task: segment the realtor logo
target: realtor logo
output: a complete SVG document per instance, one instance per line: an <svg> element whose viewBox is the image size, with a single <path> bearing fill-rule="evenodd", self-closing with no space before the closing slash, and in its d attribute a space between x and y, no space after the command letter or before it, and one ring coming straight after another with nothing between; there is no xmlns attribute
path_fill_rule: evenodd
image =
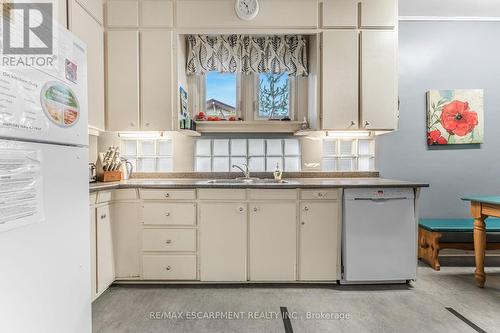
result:
<svg viewBox="0 0 500 333"><path fill-rule="evenodd" d="M9 2L2 5L3 14L2 30L3 44L3 55L51 55L53 50L53 3L30 3Z"/></svg>

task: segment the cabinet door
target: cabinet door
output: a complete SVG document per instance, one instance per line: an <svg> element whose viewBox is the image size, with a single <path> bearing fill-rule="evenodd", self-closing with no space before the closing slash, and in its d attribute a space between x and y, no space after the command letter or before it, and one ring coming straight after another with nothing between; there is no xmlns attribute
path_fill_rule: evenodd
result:
<svg viewBox="0 0 500 333"><path fill-rule="evenodd" d="M250 261L250 280L255 281L296 281L296 203L295 202L277 202L255 203L250 203L250 217L249 221L250 245L249 259Z"/></svg>
<svg viewBox="0 0 500 333"><path fill-rule="evenodd" d="M140 222L140 204L137 202L123 202L121 203L116 203L111 206L111 222L113 234L113 253L116 278L136 278L140 276L141 266L140 268L141 258L141 234L142 226Z"/></svg>
<svg viewBox="0 0 500 333"><path fill-rule="evenodd" d="M361 27L375 27L394 28L397 23L397 0L361 0L361 8L360 23Z"/></svg>
<svg viewBox="0 0 500 333"><path fill-rule="evenodd" d="M358 0L324 0L322 14L323 12L323 26L337 28L335 27L344 28L357 28L358 24Z"/></svg>
<svg viewBox="0 0 500 333"><path fill-rule="evenodd" d="M96 235L96 210L92 205L89 209L90 221L90 238L91 260L91 298L93 302L97 296L97 261L96 257L97 245L96 240L97 242Z"/></svg>
<svg viewBox="0 0 500 333"><path fill-rule="evenodd" d="M222 203L211 202L199 204L200 228L200 273L202 281L246 281L247 251L247 209L245 203Z"/></svg>
<svg viewBox="0 0 500 333"><path fill-rule="evenodd" d="M137 27L139 24L139 6L137 1L124 1L108 0L106 3L106 23L107 27Z"/></svg>
<svg viewBox="0 0 500 333"><path fill-rule="evenodd" d="M90 83L88 86L88 121L90 126L100 130L105 130L105 99L104 95L105 91L104 78L104 34L102 26L92 17L85 10L80 4L73 0L71 13L70 26L70 30L87 44L87 54L88 82Z"/></svg>
<svg viewBox="0 0 500 333"><path fill-rule="evenodd" d="M141 23L143 27L173 27L173 1L168 1L164 0L160 1L156 0L143 0L141 3L142 7L141 16L142 14L142 19Z"/></svg>
<svg viewBox="0 0 500 333"><path fill-rule="evenodd" d="M336 280L339 254L339 204L336 202L303 202L300 206L300 235L299 268L299 280Z"/></svg>
<svg viewBox="0 0 500 333"><path fill-rule="evenodd" d="M397 33L393 31L373 30L361 32L361 55L362 59L361 64L361 117L361 123L360 127L367 129L388 130L396 129L397 125L397 110L398 106L397 85Z"/></svg>
<svg viewBox="0 0 500 333"><path fill-rule="evenodd" d="M147 130L155 130L168 131L172 129L172 32L168 31L141 31L141 75L142 129Z"/></svg>
<svg viewBox="0 0 500 333"><path fill-rule="evenodd" d="M101 206L96 209L97 218L96 227L96 240L97 248L96 246L97 255L97 293L100 294L106 290L113 282L115 277L114 270L113 245L112 238L112 232L110 220L110 210L108 205L104 206Z"/></svg>
<svg viewBox="0 0 500 333"><path fill-rule="evenodd" d="M357 31L345 30L340 30L336 31L323 32L322 52L322 64L323 68L322 79L322 129L326 130L331 129L352 129L358 127L358 101L359 79L358 75L359 71L358 56L359 37Z"/></svg>
<svg viewBox="0 0 500 333"><path fill-rule="evenodd" d="M109 31L106 33L107 39L107 94L108 130L113 131L139 130L139 124L139 33L136 31Z"/></svg>

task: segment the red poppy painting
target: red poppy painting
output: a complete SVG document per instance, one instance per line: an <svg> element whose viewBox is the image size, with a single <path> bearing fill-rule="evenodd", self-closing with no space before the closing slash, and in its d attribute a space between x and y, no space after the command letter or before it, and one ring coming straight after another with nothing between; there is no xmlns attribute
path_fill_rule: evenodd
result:
<svg viewBox="0 0 500 333"><path fill-rule="evenodd" d="M434 145L465 144L476 144L483 143L483 112L484 114L483 90L474 90L435 90L429 91L427 95L428 109L427 140L429 146Z"/></svg>

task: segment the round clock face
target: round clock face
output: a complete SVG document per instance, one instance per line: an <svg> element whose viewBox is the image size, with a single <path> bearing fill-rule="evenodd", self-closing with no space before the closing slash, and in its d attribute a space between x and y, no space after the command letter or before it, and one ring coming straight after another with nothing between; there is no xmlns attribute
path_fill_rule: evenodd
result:
<svg viewBox="0 0 500 333"><path fill-rule="evenodd" d="M236 0L235 5L235 9L236 13L241 19L246 20L250 20L254 19L257 15L259 11L259 7L258 0Z"/></svg>

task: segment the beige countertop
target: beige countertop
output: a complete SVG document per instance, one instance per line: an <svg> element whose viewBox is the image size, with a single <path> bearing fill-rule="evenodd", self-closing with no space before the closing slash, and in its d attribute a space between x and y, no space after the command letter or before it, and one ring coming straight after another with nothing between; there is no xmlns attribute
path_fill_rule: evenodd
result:
<svg viewBox="0 0 500 333"><path fill-rule="evenodd" d="M100 182L88 184L90 192L94 192L104 190L130 188L137 188L160 189L166 188L170 189L175 188L362 188L385 187L429 187L429 184L418 182L404 181L375 177L369 178L293 178L285 179L286 183L210 183L210 179L198 178L169 178L165 179L157 178L152 179L142 178L137 178L116 182L104 183Z"/></svg>

